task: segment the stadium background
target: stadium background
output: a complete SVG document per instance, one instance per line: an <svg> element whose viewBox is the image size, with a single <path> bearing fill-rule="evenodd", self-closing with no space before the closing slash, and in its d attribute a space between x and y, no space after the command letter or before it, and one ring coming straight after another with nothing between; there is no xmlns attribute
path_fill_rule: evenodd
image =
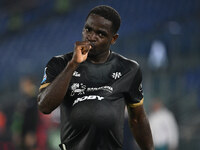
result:
<svg viewBox="0 0 200 150"><path fill-rule="evenodd" d="M1 0L0 3L0 102L1 110L4 111L7 117L6 128L6 139L10 138L10 126L14 106L20 98L18 82L21 76L28 75L36 77L37 86L39 87L45 65L52 56L63 54L72 50L74 41L81 40L81 33L85 18L89 10L94 6L101 4L108 4L118 10L122 18L122 24L119 32L120 36L117 42L111 49L139 62L143 71L143 82L145 97L145 106L148 113L149 106L154 97L160 97L166 105L174 114L178 122L180 133L180 139L179 150L195 150L200 149L200 79L200 0L167 0L163 1L157 0L127 0L123 1L117 0L43 0L16 0ZM153 69L150 66L148 60L152 43L156 40L162 41L166 47L168 62L168 66L163 68Z"/></svg>

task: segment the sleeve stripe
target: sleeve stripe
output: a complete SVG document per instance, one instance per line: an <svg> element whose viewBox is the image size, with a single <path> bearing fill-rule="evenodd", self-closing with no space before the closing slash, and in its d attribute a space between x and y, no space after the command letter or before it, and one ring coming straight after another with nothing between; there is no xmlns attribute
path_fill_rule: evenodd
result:
<svg viewBox="0 0 200 150"><path fill-rule="evenodd" d="M50 83L44 83L46 84L42 84L39 89L40 90L47 87Z"/></svg>
<svg viewBox="0 0 200 150"><path fill-rule="evenodd" d="M128 106L133 108L139 106L143 104L144 98L142 98L142 100L138 103L128 104Z"/></svg>

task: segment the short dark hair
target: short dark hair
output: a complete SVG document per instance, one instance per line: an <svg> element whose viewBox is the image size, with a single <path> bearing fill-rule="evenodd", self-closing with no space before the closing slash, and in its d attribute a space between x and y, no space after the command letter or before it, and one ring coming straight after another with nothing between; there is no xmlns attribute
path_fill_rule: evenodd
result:
<svg viewBox="0 0 200 150"><path fill-rule="evenodd" d="M121 18L118 12L113 8L109 6L105 5L101 5L97 6L92 9L91 10L86 18L86 21L91 14L95 14L103 17L108 20L112 22L112 31L114 34L117 33L117 32L119 29L121 22Z"/></svg>

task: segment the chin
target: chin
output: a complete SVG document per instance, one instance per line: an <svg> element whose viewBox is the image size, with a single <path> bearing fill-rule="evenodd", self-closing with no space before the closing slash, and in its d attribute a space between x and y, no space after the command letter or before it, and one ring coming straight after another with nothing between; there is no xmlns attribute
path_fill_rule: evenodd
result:
<svg viewBox="0 0 200 150"><path fill-rule="evenodd" d="M88 57L91 58L97 57L96 56L96 54L90 52L89 54L88 52Z"/></svg>
<svg viewBox="0 0 200 150"><path fill-rule="evenodd" d="M91 49L88 54L89 57L94 57L98 55L98 54L95 50Z"/></svg>

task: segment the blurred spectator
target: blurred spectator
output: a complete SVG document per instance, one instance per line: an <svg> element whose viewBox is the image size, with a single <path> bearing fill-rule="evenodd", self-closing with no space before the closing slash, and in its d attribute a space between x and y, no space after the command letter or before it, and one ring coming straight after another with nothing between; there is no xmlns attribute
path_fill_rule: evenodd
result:
<svg viewBox="0 0 200 150"><path fill-rule="evenodd" d="M53 111L50 115L45 115L39 112L39 123L37 129L38 150L57 150L59 149L58 145L60 144L60 128L58 127L60 123L59 120L60 115L59 112L60 111L59 107Z"/></svg>
<svg viewBox="0 0 200 150"><path fill-rule="evenodd" d="M178 147L179 135L178 126L174 116L172 112L165 107L162 102L158 99L156 99L152 106L152 112L150 113L149 120L152 132L153 140L154 140L155 150L176 150Z"/></svg>
<svg viewBox="0 0 200 150"><path fill-rule="evenodd" d="M60 121L60 107L58 107L50 114L51 118L51 122L52 126L51 127L48 131L48 145L49 149L47 150L59 150L61 149L57 146L61 143L60 138L60 127L59 129Z"/></svg>
<svg viewBox="0 0 200 150"><path fill-rule="evenodd" d="M6 126L6 120L7 122L6 116L2 110L1 109L0 107L0 137L4 134Z"/></svg>
<svg viewBox="0 0 200 150"><path fill-rule="evenodd" d="M166 47L163 42L159 40L156 40L152 42L152 47L151 45L150 53L148 59L148 63L149 67L153 70L163 69L167 67L168 63L168 60Z"/></svg>
<svg viewBox="0 0 200 150"><path fill-rule="evenodd" d="M48 150L47 144L48 140L47 133L48 135L48 131L51 125L50 119L50 115L45 115L39 112L39 122L37 130L37 136L38 144L37 142L38 146L38 150Z"/></svg>
<svg viewBox="0 0 200 150"><path fill-rule="evenodd" d="M11 127L13 135L13 142L16 148L16 149L25 150L36 150L37 144L36 133L38 117L37 103L36 96L37 95L36 90L37 89L35 84L32 78L30 77L25 77L20 80L20 84L19 84L21 92L22 92L23 96L23 97L19 102L17 105L16 110L14 113L13 118L12 126Z"/></svg>
<svg viewBox="0 0 200 150"><path fill-rule="evenodd" d="M0 106L0 150L12 150L12 145L7 138L6 133L7 135L7 130L6 132L7 128L6 129L7 121L7 117L4 111L1 107L1 104Z"/></svg>

